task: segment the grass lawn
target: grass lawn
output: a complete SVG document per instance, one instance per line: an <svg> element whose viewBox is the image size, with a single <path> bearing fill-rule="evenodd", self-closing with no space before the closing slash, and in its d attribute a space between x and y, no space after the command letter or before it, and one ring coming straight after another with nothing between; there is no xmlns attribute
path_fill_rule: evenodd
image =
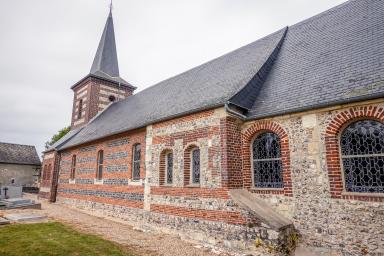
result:
<svg viewBox="0 0 384 256"><path fill-rule="evenodd" d="M114 243L103 239L94 235L84 234L76 231L69 227L57 222L49 223L27 224L19 224L0 226L0 255L15 256L46 256L44 255L81 256L105 255L112 256L133 256L134 254L126 250Z"/></svg>

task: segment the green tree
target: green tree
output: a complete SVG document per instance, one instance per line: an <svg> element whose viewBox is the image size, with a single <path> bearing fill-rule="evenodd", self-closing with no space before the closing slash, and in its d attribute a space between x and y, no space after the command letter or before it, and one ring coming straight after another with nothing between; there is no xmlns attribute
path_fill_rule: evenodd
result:
<svg viewBox="0 0 384 256"><path fill-rule="evenodd" d="M45 149L47 149L64 136L70 131L70 126L66 127L64 127L64 128L58 131L58 133L54 134L51 139L51 140L46 142L45 145Z"/></svg>

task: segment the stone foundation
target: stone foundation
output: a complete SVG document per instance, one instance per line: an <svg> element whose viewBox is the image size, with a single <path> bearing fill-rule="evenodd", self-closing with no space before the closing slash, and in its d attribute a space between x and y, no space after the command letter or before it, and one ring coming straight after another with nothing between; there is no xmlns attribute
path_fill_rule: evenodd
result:
<svg viewBox="0 0 384 256"><path fill-rule="evenodd" d="M235 253L261 253L274 252L282 255L286 255L287 246L288 240L292 239L293 230L289 228L278 232L271 229L264 225L254 226L226 224L227 223L175 216L148 211L141 209L127 207L75 199L64 198L58 197L57 202L66 204L70 206L84 210L90 214L101 216L107 216L120 219L139 229L176 235L185 240L200 244L207 247L213 247L224 248L230 252Z"/></svg>

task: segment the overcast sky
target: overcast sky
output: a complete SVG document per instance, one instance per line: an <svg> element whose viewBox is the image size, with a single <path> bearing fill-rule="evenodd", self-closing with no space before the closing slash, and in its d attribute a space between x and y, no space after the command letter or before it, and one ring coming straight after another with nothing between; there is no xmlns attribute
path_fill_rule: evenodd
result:
<svg viewBox="0 0 384 256"><path fill-rule="evenodd" d="M0 0L0 142L8 142L35 145L39 153L44 149L44 142L60 129L70 124L73 94L69 87L89 73L89 72L108 13L109 0ZM288 25L292 25L345 1L343 0L214 0L115 0L113 12L120 71L120 75L126 80L142 90L156 83L256 40Z"/></svg>

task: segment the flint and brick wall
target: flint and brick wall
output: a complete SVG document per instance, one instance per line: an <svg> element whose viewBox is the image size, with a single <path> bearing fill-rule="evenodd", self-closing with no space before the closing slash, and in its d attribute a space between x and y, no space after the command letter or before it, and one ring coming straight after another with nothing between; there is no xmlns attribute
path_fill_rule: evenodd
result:
<svg viewBox="0 0 384 256"><path fill-rule="evenodd" d="M253 129L255 134L259 130L273 130L286 141L288 145L282 146L283 161L284 163L284 147L289 147L288 155L289 161L284 164L289 166L291 187L288 193L281 194L277 191L266 191L258 196L266 201L279 212L293 221L296 228L302 236L302 242L311 245L332 248L343 252L347 255L380 255L384 253L384 194L374 194L348 193L343 192L343 184L338 147L338 136L344 127L354 121L367 118L384 121L384 104L382 99L370 102L340 106L325 109L255 121L245 123L242 127L243 140L253 135L248 132ZM245 176L249 175L247 163L249 158L249 145L243 145L243 167ZM284 179L289 175L284 172ZM283 172L289 171L283 167ZM283 181L286 187L286 180ZM254 192L260 192L249 189Z"/></svg>
<svg viewBox="0 0 384 256"><path fill-rule="evenodd" d="M234 245L241 248L239 241L244 241L243 246L252 246L254 238L261 237L271 240L278 238L277 234L260 226L260 222L250 213L239 208L228 196L228 189L245 187L274 208L279 213L292 220L302 238L301 242L308 245L332 248L344 253L356 255L382 253L384 246L383 224L384 220L384 208L383 195L356 195L336 196L334 192L344 194L333 182L339 182L340 178L334 175L335 171L340 174L340 168L335 165L334 140L338 133L337 129L354 120L368 117L383 120L384 104L382 99L356 104L352 104L259 120L243 123L236 118L229 116L222 108L203 112L151 125L139 133L125 134L97 143L68 151L63 153L58 196L61 201L131 221L135 224L171 232L177 229L188 238L192 238L214 244L220 244L223 239L227 241L225 246ZM252 182L251 145L254 136L263 131L273 131L281 137L284 190L260 190L253 187ZM190 171L185 169L185 151L192 146L200 148L201 158L201 181L199 186L192 186L185 182L185 176ZM142 185L130 184L132 148L134 136L139 138L142 148ZM173 152L173 184L160 183L161 157L165 156L164 152ZM104 149L105 163L103 184L94 184L97 150ZM79 161L75 184L71 184L65 171L73 153L77 154ZM130 140L128 144L108 148L107 144L126 139ZM127 164L128 171L122 166ZM335 123L340 125L336 130Z"/></svg>
<svg viewBox="0 0 384 256"><path fill-rule="evenodd" d="M61 155L61 159L58 192L58 197L76 199L135 208L143 208L144 194L144 189L143 184L145 176L145 129L141 129L133 132L124 134L120 136L64 151ZM133 145L141 143L140 181L132 181L132 153ZM103 170L102 180L96 179L97 155L100 150L104 151ZM76 165L75 178L72 180L70 176L72 156L76 154Z"/></svg>

